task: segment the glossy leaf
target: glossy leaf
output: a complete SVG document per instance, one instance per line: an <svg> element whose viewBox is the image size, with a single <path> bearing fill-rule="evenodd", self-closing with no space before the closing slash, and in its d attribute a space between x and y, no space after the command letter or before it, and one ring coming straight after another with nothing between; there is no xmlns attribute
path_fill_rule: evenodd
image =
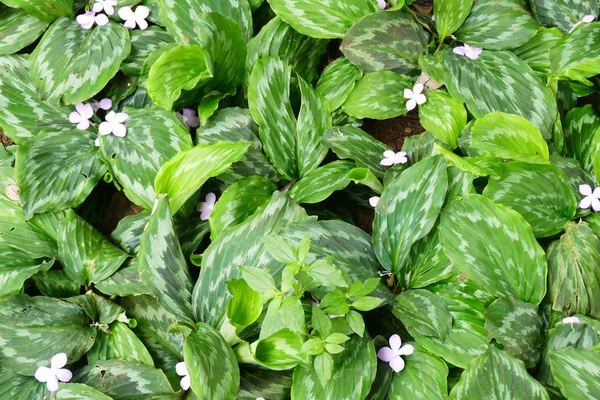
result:
<svg viewBox="0 0 600 400"><path fill-rule="evenodd" d="M564 117L562 123L564 135L564 140L563 155L572 158L577 159L585 171L592 172L594 165L594 157L598 150L598 143L595 137L600 135L600 117L596 114L591 105L587 105L580 108L575 108L569 111Z"/></svg>
<svg viewBox="0 0 600 400"><path fill-rule="evenodd" d="M591 84L586 78L593 76L599 73L600 69L600 49L595 45L600 39L600 24L596 23L584 23L571 34L565 36L551 51L550 57L553 74L558 78L567 79L571 79L579 81L586 85L590 86ZM578 51L573 51L573 49L578 49Z"/></svg>
<svg viewBox="0 0 600 400"><path fill-rule="evenodd" d="M305 339L303 335L286 328L284 328L258 341L254 353L254 357L260 365L273 370L284 370L293 368L300 363L307 364L310 360L308 354L300 352Z"/></svg>
<svg viewBox="0 0 600 400"><path fill-rule="evenodd" d="M326 199L335 191L344 189L350 183L349 172L357 166L352 161L344 161L338 160L318 168L295 184L290 191L290 196L295 199L298 203L318 203Z"/></svg>
<svg viewBox="0 0 600 400"><path fill-rule="evenodd" d="M569 33L573 26L578 22L586 15L593 15L598 12L599 5L597 0L534 0L530 2L531 6L532 12L542 24L557 27L565 33Z"/></svg>
<svg viewBox="0 0 600 400"><path fill-rule="evenodd" d="M464 105L444 92L437 90L426 94L427 101L419 107L419 115L420 121L424 128L432 134L437 139L447 144L453 149L457 147L458 139L467 123L467 114Z"/></svg>
<svg viewBox="0 0 600 400"><path fill-rule="evenodd" d="M340 57L326 67L320 76L315 89L329 101L331 112L341 107L353 89L357 80L361 78L363 73L358 67L353 64L345 57Z"/></svg>
<svg viewBox="0 0 600 400"><path fill-rule="evenodd" d="M98 336L94 345L87 354L88 363L92 364L99 360L107 360L118 359L123 360L136 361L147 365L154 366L154 362L148 351L134 333L123 323L119 321L114 321L108 328L107 332L98 331Z"/></svg>
<svg viewBox="0 0 600 400"><path fill-rule="evenodd" d="M396 297L393 310L395 316L400 319L410 332L414 329L424 336L434 336L444 341L452 326L452 317L444 300L436 294L424 289L417 289L403 292Z"/></svg>
<svg viewBox="0 0 600 400"><path fill-rule="evenodd" d="M47 22L52 22L57 18L62 16L73 17L73 0L56 0L52 1L44 0L6 0L2 2L11 7L22 8L30 14L38 18Z"/></svg>
<svg viewBox="0 0 600 400"><path fill-rule="evenodd" d="M559 350L555 350L550 353L550 362L554 376L562 392L567 399L576 399L595 398L600 396L600 386L597 381L600 376L599 362L600 364L600 353L595 349L584 349L567 348Z"/></svg>
<svg viewBox="0 0 600 400"><path fill-rule="evenodd" d="M13 9L5 7L0 9L0 55L5 55L14 53L18 51L32 43L46 30L48 23L41 20L29 14L25 11L20 9Z"/></svg>
<svg viewBox="0 0 600 400"><path fill-rule="evenodd" d="M558 28L548 28L542 27L532 39L517 48L513 49L512 52L525 62L543 79L551 72L550 59L550 50L561 40L564 35Z"/></svg>
<svg viewBox="0 0 600 400"><path fill-rule="evenodd" d="M473 0L447 0L435 2L433 12L435 16L436 29L441 41L448 36L455 32L463 23L470 13L473 5Z"/></svg>

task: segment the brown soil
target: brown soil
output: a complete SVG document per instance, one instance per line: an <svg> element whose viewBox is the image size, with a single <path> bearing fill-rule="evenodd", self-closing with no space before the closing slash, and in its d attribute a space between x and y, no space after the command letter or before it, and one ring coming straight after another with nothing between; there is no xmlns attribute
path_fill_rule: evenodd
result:
<svg viewBox="0 0 600 400"><path fill-rule="evenodd" d="M363 129L382 142L390 146L395 151L400 151L405 137L419 134L425 131L419 122L418 111L413 111L406 115L386 120L370 120L368 119L364 121Z"/></svg>
<svg viewBox="0 0 600 400"><path fill-rule="evenodd" d="M6 136L1 128L0 129L0 143L5 147L12 145L14 142Z"/></svg>
<svg viewBox="0 0 600 400"><path fill-rule="evenodd" d="M121 192L115 192L103 217L99 222L97 227L99 231L108 236L116 227L120 220L127 216L137 214L141 212L142 208L133 203Z"/></svg>

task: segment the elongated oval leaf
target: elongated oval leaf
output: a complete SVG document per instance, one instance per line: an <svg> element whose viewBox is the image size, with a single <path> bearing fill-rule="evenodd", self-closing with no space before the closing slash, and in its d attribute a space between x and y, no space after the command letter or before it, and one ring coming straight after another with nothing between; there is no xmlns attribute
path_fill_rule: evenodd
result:
<svg viewBox="0 0 600 400"><path fill-rule="evenodd" d="M131 47L131 51L128 57L123 62L120 67L123 72L131 76L140 76L142 69L142 65L151 52L161 47L174 41L173 37L162 28L156 26L152 26L145 30L134 30L130 31Z"/></svg>
<svg viewBox="0 0 600 400"><path fill-rule="evenodd" d="M442 91L437 90L427 94L427 101L419 107L419 115L420 121L424 128L432 134L437 139L447 144L453 149L457 147L458 139L467 123L467 114L463 104Z"/></svg>
<svg viewBox="0 0 600 400"><path fill-rule="evenodd" d="M352 161L344 161L338 160L318 168L295 184L290 191L290 196L295 199L298 203L318 203L328 198L334 191L343 189L350 183L349 172L357 166Z"/></svg>
<svg viewBox="0 0 600 400"><path fill-rule="evenodd" d="M134 333L123 323L119 321L114 321L109 327L107 332L99 332L96 341L90 350L87 355L88 363L92 364L99 360L106 360L119 359L123 360L136 361L147 365L154 366L154 362L148 351Z"/></svg>
<svg viewBox="0 0 600 400"><path fill-rule="evenodd" d="M455 274L456 270L451 264L443 252L442 247L439 241L439 229L435 226L429 234L415 243L411 248L410 254L407 262L406 273L407 288L423 288L429 285L448 278Z"/></svg>
<svg viewBox="0 0 600 400"><path fill-rule="evenodd" d="M600 354L597 349L584 349L566 348L559 350L555 350L550 353L550 362L554 376L564 396L568 399L578 400L579 399L591 399L600 397L600 384L597 383L600 376Z"/></svg>
<svg viewBox="0 0 600 400"><path fill-rule="evenodd" d="M27 46L33 42L46 30L48 23L28 14L27 11L5 7L0 9L0 55L12 54Z"/></svg>
<svg viewBox="0 0 600 400"><path fill-rule="evenodd" d="M595 0L531 0L530 4L533 13L540 22L545 25L556 26L564 32L569 33L572 28L586 15L595 15L598 11L599 3Z"/></svg>
<svg viewBox="0 0 600 400"><path fill-rule="evenodd" d="M543 79L551 72L550 59L550 50L561 40L564 35L558 28L548 28L542 27L533 38L519 47L512 50L512 52L525 62Z"/></svg>
<svg viewBox="0 0 600 400"><path fill-rule="evenodd" d="M596 75L600 72L600 50L596 44L600 39L600 23L595 22L584 24L578 28L571 34L565 36L551 51L550 57L553 74L557 77L577 80L587 85L591 84L586 78Z"/></svg>
<svg viewBox="0 0 600 400"><path fill-rule="evenodd" d="M439 296L425 289L417 289L403 292L395 299L393 311L394 315L399 318L409 331L414 330L425 336L434 336L444 341L452 326L452 317L444 300Z"/></svg>
<svg viewBox="0 0 600 400"><path fill-rule="evenodd" d="M595 112L590 104L580 108L575 108L569 111L564 117L562 122L564 134L564 141L563 154L564 156L573 158L578 160L583 169L589 172L593 171L594 161L594 156L598 149L597 142L594 137L600 134L600 118Z"/></svg>
<svg viewBox="0 0 600 400"><path fill-rule="evenodd" d="M310 360L308 354L301 352L302 346L305 340L305 336L286 328L284 328L271 335L258 341L254 353L254 357L260 365L273 370L284 370L293 368L300 363L307 364Z"/></svg>
<svg viewBox="0 0 600 400"><path fill-rule="evenodd" d="M340 57L326 67L320 76L316 88L317 92L321 93L329 102L331 111L334 111L341 107L354 87L357 80L361 78L363 73L358 67L353 64L345 57Z"/></svg>
<svg viewBox="0 0 600 400"><path fill-rule="evenodd" d="M73 0L55 0L51 1L45 0L6 0L2 2L11 7L22 8L30 14L47 22L52 22L57 18L63 16L73 17Z"/></svg>
<svg viewBox="0 0 600 400"><path fill-rule="evenodd" d="M81 399L96 400L112 400L112 398L93 388L89 386L83 384L75 383L62 383L59 385L59 389L56 393L56 400L77 400Z"/></svg>
<svg viewBox="0 0 600 400"><path fill-rule="evenodd" d="M442 1L434 2L434 11L436 27L440 40L441 41L449 35L455 32L463 23L468 16L473 5L473 0L444 0Z"/></svg>

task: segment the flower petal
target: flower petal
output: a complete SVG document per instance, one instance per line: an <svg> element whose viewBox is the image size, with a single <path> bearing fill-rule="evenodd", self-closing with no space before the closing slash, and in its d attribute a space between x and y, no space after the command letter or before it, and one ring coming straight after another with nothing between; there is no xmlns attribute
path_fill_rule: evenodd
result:
<svg viewBox="0 0 600 400"><path fill-rule="evenodd" d="M406 107L408 111L410 111L416 108L417 103L416 100L412 99L411 99L406 102Z"/></svg>
<svg viewBox="0 0 600 400"><path fill-rule="evenodd" d="M44 366L39 366L35 373L35 379L39 381L40 382L47 382L49 378L53 376L54 374L52 370L51 369Z"/></svg>
<svg viewBox="0 0 600 400"><path fill-rule="evenodd" d="M99 126L99 133L102 135L108 135L112 133L112 128L113 130L112 124L108 122L102 122Z"/></svg>
<svg viewBox="0 0 600 400"><path fill-rule="evenodd" d="M383 347L378 351L377 356L381 361L387 362L391 361L394 357L394 352L391 348L386 346L387 347Z"/></svg>
<svg viewBox="0 0 600 400"><path fill-rule="evenodd" d="M46 384L47 390L53 392L58 390L58 380L56 376L54 375L52 375L48 380Z"/></svg>
<svg viewBox="0 0 600 400"><path fill-rule="evenodd" d="M387 150L383 152L383 157L388 158L392 158L394 157L396 153L394 151L390 150Z"/></svg>
<svg viewBox="0 0 600 400"><path fill-rule="evenodd" d="M424 104L426 101L426 96L423 94L419 94L415 99L418 105Z"/></svg>
<svg viewBox="0 0 600 400"><path fill-rule="evenodd" d="M118 14L121 19L126 20L131 20L133 19L135 14L134 13L131 8L132 7L123 7L118 10Z"/></svg>
<svg viewBox="0 0 600 400"><path fill-rule="evenodd" d="M185 391L186 391L190 388L191 380L189 375L186 375L181 379L180 384L181 388Z"/></svg>
<svg viewBox="0 0 600 400"><path fill-rule="evenodd" d="M398 355L409 355L413 354L414 350L414 348L412 345L408 344L407 344L403 346L395 353Z"/></svg>
<svg viewBox="0 0 600 400"><path fill-rule="evenodd" d="M414 97L413 91L409 89L404 89L404 93L403 94L404 98L411 99Z"/></svg>
<svg viewBox="0 0 600 400"><path fill-rule="evenodd" d="M390 158L385 158L380 161L380 165L386 166L390 166L394 165L394 160Z"/></svg>
<svg viewBox="0 0 600 400"><path fill-rule="evenodd" d="M216 201L216 196L212 191L205 196L205 201L210 205L214 205Z"/></svg>
<svg viewBox="0 0 600 400"><path fill-rule="evenodd" d="M129 119L129 115L126 113L117 113L115 116L115 122L119 123L123 123L127 121Z"/></svg>
<svg viewBox="0 0 600 400"><path fill-rule="evenodd" d="M127 130L124 124L116 124L115 125L112 130L113 135L119 137L125 137L126 135Z"/></svg>
<svg viewBox="0 0 600 400"><path fill-rule="evenodd" d="M466 50L465 46L458 46L453 49L453 53L458 55L463 56L466 54Z"/></svg>
<svg viewBox="0 0 600 400"><path fill-rule="evenodd" d="M416 83L413 87L413 93L417 96L421 94L424 88L424 85L420 83Z"/></svg>
<svg viewBox="0 0 600 400"><path fill-rule="evenodd" d="M101 100L100 101L98 104L99 108L103 109L104 110L110 110L108 109L112 108L112 100L109 98L105 98Z"/></svg>
<svg viewBox="0 0 600 400"><path fill-rule="evenodd" d="M586 196L591 195L592 193L592 189L590 186L590 185L585 184L581 184L580 186L579 184L579 189L580 193Z"/></svg>
<svg viewBox="0 0 600 400"><path fill-rule="evenodd" d="M403 359L399 356L395 356L389 363L390 367L397 373L404 369L405 365L405 363Z"/></svg>
<svg viewBox="0 0 600 400"><path fill-rule="evenodd" d="M386 8L386 4L385 0L377 0L379 6L381 10L384 10Z"/></svg>
<svg viewBox="0 0 600 400"><path fill-rule="evenodd" d="M148 17L150 13L150 9L148 7L141 5L136 7L135 14L136 18L138 21L139 23L139 19L144 19Z"/></svg>
<svg viewBox="0 0 600 400"><path fill-rule="evenodd" d="M138 19L136 21L140 29L143 30L147 29L148 27L149 26L147 21L143 19Z"/></svg>
<svg viewBox="0 0 600 400"><path fill-rule="evenodd" d="M85 119L86 120L83 120L77 124L77 129L83 131L88 129L90 125L90 124L89 120Z"/></svg>
<svg viewBox="0 0 600 400"><path fill-rule="evenodd" d="M77 111L70 113L69 118L69 122L74 123L78 123L82 121L83 119L83 118Z"/></svg>
<svg viewBox="0 0 600 400"><path fill-rule="evenodd" d="M136 25L136 23L134 19L129 19L131 20L127 20L124 24L125 27L132 30L135 29Z"/></svg>
<svg viewBox="0 0 600 400"><path fill-rule="evenodd" d="M591 203L592 207L595 212L599 212L600 210L600 200L597 198L596 197L592 197L592 199Z"/></svg>
<svg viewBox="0 0 600 400"><path fill-rule="evenodd" d="M112 16L114 13L114 9L112 5L108 4L104 4L104 9L105 13L109 16Z"/></svg>
<svg viewBox="0 0 600 400"><path fill-rule="evenodd" d="M369 204L373 207L375 208L379 202L380 198L381 197L376 196L372 196L374 197L369 198Z"/></svg>
<svg viewBox="0 0 600 400"><path fill-rule="evenodd" d="M59 353L55 355L54 355L51 360L51 368L53 369L57 369L61 368L65 366L67 362L67 357L66 353Z"/></svg>
<svg viewBox="0 0 600 400"><path fill-rule="evenodd" d="M102 26L106 25L110 22L109 21L108 17L104 14L100 14L94 18L97 25Z"/></svg>
<svg viewBox="0 0 600 400"><path fill-rule="evenodd" d="M594 197L590 195L591 196L586 196L585 198L581 200L579 204L579 208L586 209L590 207L594 198Z"/></svg>
<svg viewBox="0 0 600 400"><path fill-rule="evenodd" d="M600 198L600 187L596 187L592 193L593 196L597 198Z"/></svg>
<svg viewBox="0 0 600 400"><path fill-rule="evenodd" d="M583 17L581 21L586 23L593 22L595 20L595 16L593 15L587 15Z"/></svg>
<svg viewBox="0 0 600 400"><path fill-rule="evenodd" d="M202 221L204 221L208 220L212 211L213 210L206 209L202 211L200 217Z"/></svg>
<svg viewBox="0 0 600 400"><path fill-rule="evenodd" d="M115 120L116 114L114 111L110 111L110 112L106 114L105 119L105 121L109 122L113 122Z"/></svg>
<svg viewBox="0 0 600 400"><path fill-rule="evenodd" d="M92 8L92 11L97 12L101 12L104 8L103 4L99 2L95 2Z"/></svg>
<svg viewBox="0 0 600 400"><path fill-rule="evenodd" d="M176 364L176 371L177 375L182 376L188 375L187 366L186 368L185 362L180 362Z"/></svg>
<svg viewBox="0 0 600 400"><path fill-rule="evenodd" d="M71 380L73 375L71 371L67 369L62 368L55 371L55 374L59 381L63 382L67 382Z"/></svg>
<svg viewBox="0 0 600 400"><path fill-rule="evenodd" d="M395 352L399 350L402 342L400 336L396 334L393 334L389 339L390 348Z"/></svg>

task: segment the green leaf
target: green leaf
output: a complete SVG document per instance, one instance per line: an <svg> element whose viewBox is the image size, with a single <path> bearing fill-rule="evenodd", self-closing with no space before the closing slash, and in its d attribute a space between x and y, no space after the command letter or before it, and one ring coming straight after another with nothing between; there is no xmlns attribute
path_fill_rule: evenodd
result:
<svg viewBox="0 0 600 400"><path fill-rule="evenodd" d="M309 359L308 355L301 352L304 341L304 336L289 329L284 328L269 336L258 341L254 354L256 361L263 366L273 370L284 370L293 368L300 363L308 363Z"/></svg>
<svg viewBox="0 0 600 400"><path fill-rule="evenodd" d="M54 263L54 260L33 260L21 252L13 248L1 245L0 248L0 257L3 261L0 267L0 297L4 297L8 295L17 294L21 292L24 282L38 272L43 272L49 270Z"/></svg>
<svg viewBox="0 0 600 400"><path fill-rule="evenodd" d="M347 287L347 283L344 276L343 272L332 263L333 259L320 259L310 264L308 267L304 268L304 272L316 283L320 286L339 287Z"/></svg>
<svg viewBox="0 0 600 400"><path fill-rule="evenodd" d="M595 267L600 261L600 240L584 221L577 224L573 223L566 224L565 232L560 239L552 243L547 250L548 270L548 290L553 309L571 315L575 313L579 314L590 315L595 318L600 314L600 272Z"/></svg>
<svg viewBox="0 0 600 400"><path fill-rule="evenodd" d="M81 307L89 318L94 322L101 324L109 324L118 319L120 315L124 313L125 310L120 306L105 298L91 291L89 291L85 294L65 299L67 301L75 304Z"/></svg>
<svg viewBox="0 0 600 400"><path fill-rule="evenodd" d="M14 53L18 51L32 43L46 30L48 23L30 15L23 10L4 7L0 9L0 55L5 55Z"/></svg>
<svg viewBox="0 0 600 400"><path fill-rule="evenodd" d="M104 294L111 296L128 296L146 294L151 294L143 283L140 276L138 267L139 263L138 258L132 258L125 263L125 267L122 268L108 278L95 284L95 288ZM79 286L77 286L77 292L79 292Z"/></svg>
<svg viewBox="0 0 600 400"><path fill-rule="evenodd" d="M289 180L307 175L319 165L327 153L327 149L320 144L320 139L324 132L332 126L331 118L326 100L301 78L298 79L302 98L302 105L296 122L289 99L291 78L291 67L280 60L269 56L258 61L253 70L250 80L248 91L249 108L255 121L260 127L260 136L263 142L265 151L279 172Z"/></svg>
<svg viewBox="0 0 600 400"><path fill-rule="evenodd" d="M183 321L192 321L191 314L192 279L176 235L174 231L171 211L169 205L169 199L165 196L159 200L145 230L140 239L140 250L138 255L140 276L145 286L159 301L163 307Z"/></svg>
<svg viewBox="0 0 600 400"><path fill-rule="evenodd" d="M439 230L436 226L428 235L418 241L411 247L405 270L406 271L404 280L407 282L406 288L422 288L437 282L448 278L456 272L455 268L451 264L446 256L443 252L442 246L439 240Z"/></svg>
<svg viewBox="0 0 600 400"><path fill-rule="evenodd" d="M452 317L448 309L446 302L439 296L425 289L417 289L403 292L397 296L393 307L393 312L396 317L400 319L410 332L414 330L425 336L433 336L443 340L446 338L452 327Z"/></svg>
<svg viewBox="0 0 600 400"><path fill-rule="evenodd" d="M334 363L333 357L329 353L324 352L316 356L314 360L314 366L316 374L322 386L325 386L332 376L333 375Z"/></svg>
<svg viewBox="0 0 600 400"><path fill-rule="evenodd" d="M534 163L543 163L548 161L549 155L548 147L539 130L531 123L524 118L517 115L496 112L477 119L471 130L471 147L502 158L510 158L521 161L526 161Z"/></svg>
<svg viewBox="0 0 600 400"><path fill-rule="evenodd" d="M292 187L289 195L299 203L307 203L311 204L318 203L327 199L334 191L341 190L347 187L350 182L348 174L357 165L350 161L337 160L316 169L307 175Z"/></svg>
<svg viewBox="0 0 600 400"><path fill-rule="evenodd" d="M131 43L131 51L128 57L123 62L120 67L123 72L130 76L140 76L142 71L142 65L151 52L161 47L174 41L173 37L163 29L157 26L151 26L144 30L134 30L130 31Z"/></svg>
<svg viewBox="0 0 600 400"><path fill-rule="evenodd" d="M515 359L507 353L490 344L486 352L471 362L463 373L459 382L455 385L450 394L450 400L489 398L519 398L535 400L540 399L546 400L550 398L543 386L529 375L522 361Z"/></svg>
<svg viewBox="0 0 600 400"><path fill-rule="evenodd" d="M318 38L343 38L350 27L362 17L379 10L376 2L371 0L348 0L343 2L339 2L331 0L322 1L318 0L268 0L269 4L277 16L290 25L297 31L307 36Z"/></svg>
<svg viewBox="0 0 600 400"><path fill-rule="evenodd" d="M600 24L596 23L584 23L570 34L565 36L551 51L550 56L553 75L553 78L564 79L570 79L578 81L587 86L594 85L587 78L597 75L600 71L600 49L594 45L600 38ZM577 48L579 51L572 51Z"/></svg>
<svg viewBox="0 0 600 400"><path fill-rule="evenodd" d="M130 53L129 33L125 27L116 23L110 23L104 26L97 26L89 30L83 30L75 19L63 17L54 22L44 35L31 56L31 78L38 91L41 98L52 103L57 103L61 98L65 104L73 104L84 101L98 93L115 75L119 69L121 63Z"/></svg>
<svg viewBox="0 0 600 400"><path fill-rule="evenodd" d="M518 47L527 42L535 35L540 27L539 23L529 13L525 0L507 0L500 2L493 0L478 0L473 3L472 9L468 17L455 34L458 39L471 45L491 50L502 50Z"/></svg>
<svg viewBox="0 0 600 400"><path fill-rule="evenodd" d="M585 349L565 348L565 349L550 351L550 363L555 378L562 393L566 398L575 400L596 398L600 396L600 386L597 379L600 378L600 354L597 349Z"/></svg>
<svg viewBox="0 0 600 400"><path fill-rule="evenodd" d="M328 336L331 332L332 328L332 324L331 320L328 315L317 306L313 304L312 309L312 328L319 332L321 337Z"/></svg>
<svg viewBox="0 0 600 400"><path fill-rule="evenodd" d="M578 0L533 0L530 3L533 15L544 25L555 26L559 28L565 33L569 33L575 24L580 21L583 16L598 13L598 5L597 0L588 0L584 1Z"/></svg>
<svg viewBox="0 0 600 400"><path fill-rule="evenodd" d="M540 355L540 348L542 344L542 319L538 314L538 307L532 304L523 302L512 297L506 297L495 300L487 309L485 315L485 328L487 337L490 342L493 339L503 345L505 351L514 357L519 359L524 362L527 368L533 368L538 362Z"/></svg>
<svg viewBox="0 0 600 400"><path fill-rule="evenodd" d="M550 50L560 41L564 35L558 28L549 28L541 27L533 38L519 47L512 50L513 53L522 60L526 62L538 75L542 80L551 73L550 57Z"/></svg>
<svg viewBox="0 0 600 400"><path fill-rule="evenodd" d="M546 292L546 281L547 267L543 250L535 240L532 229L521 215L502 205L494 203L486 197L475 194L470 194L451 201L441 215L440 238L444 253L456 268L491 293L499 297L515 297L525 302L539 305Z"/></svg>
<svg viewBox="0 0 600 400"><path fill-rule="evenodd" d="M63 270L51 270L47 271L41 271L31 277L39 291L45 296L50 297L62 298L79 295L80 291L80 285L70 280Z"/></svg>
<svg viewBox="0 0 600 400"><path fill-rule="evenodd" d="M238 331L248 326L256 321L261 315L263 307L263 303L261 299L261 293L254 290L242 279L233 279L227 282L228 289L232 297L228 303L227 308L227 316L230 323L236 327Z"/></svg>
<svg viewBox="0 0 600 400"><path fill-rule="evenodd" d="M539 129L545 139L551 138L557 114L556 102L552 91L539 80L534 72L526 63L507 51L483 51L477 60L471 60L466 57L457 55L448 50L443 53L443 65L446 71L445 82L450 95L455 99L466 104L469 111L476 118L480 118L492 112L503 112L522 116Z"/></svg>
<svg viewBox="0 0 600 400"><path fill-rule="evenodd" d="M433 4L433 13L435 16L435 22L440 42L453 33L461 26L470 13L473 5L473 0L447 0L445 1L439 1Z"/></svg>
<svg viewBox="0 0 600 400"><path fill-rule="evenodd" d="M62 300L45 297L31 297L24 295L19 295L0 301L0 340L4 344L0 348L0 360L3 367L20 374L33 376L37 368L42 365L50 365L50 359L58 352L66 352L69 363L75 362L92 347L95 339L95 329L89 326L90 320L80 307Z"/></svg>
<svg viewBox="0 0 600 400"><path fill-rule="evenodd" d="M30 14L46 22L51 22L59 17L64 16L73 17L73 0L55 0L51 1L45 0L4 0L3 3L10 7L22 8Z"/></svg>
<svg viewBox="0 0 600 400"><path fill-rule="evenodd" d="M235 162L242 158L250 146L249 142L240 142L233 144L220 142L209 146L205 145L198 145L190 149L181 152L161 167L155 179L155 191L159 194L163 193L168 195L173 214L177 212L192 195L211 177L217 176L225 171Z"/></svg>
<svg viewBox="0 0 600 400"><path fill-rule="evenodd" d="M59 226L58 247L59 258L66 274L72 280L81 285L87 285L104 280L114 273L128 257L126 253L116 247L91 225L73 212L69 210Z"/></svg>
<svg viewBox="0 0 600 400"><path fill-rule="evenodd" d="M552 164L533 164L516 161L504 164L502 175L498 177L491 177L483 193L496 203L504 205L520 213L532 227L536 237L546 237L554 235L562 231L564 227L575 215L577 208L577 200L574 195L565 173Z"/></svg>
<svg viewBox="0 0 600 400"><path fill-rule="evenodd" d="M354 88L356 81L362 77L363 73L358 67L353 64L345 57L340 57L334 61L325 68L320 76L315 89L329 101L331 112L340 108Z"/></svg>
<svg viewBox="0 0 600 400"><path fill-rule="evenodd" d="M467 123L467 114L463 104L442 91L436 90L427 94L427 101L419 107L419 115L420 121L424 128L432 134L437 139L449 145L453 149L457 148L458 139Z"/></svg>
<svg viewBox="0 0 600 400"><path fill-rule="evenodd" d="M75 383L61 383L57 392L56 393L56 400L77 400L81 399L94 400L112 400L112 398L93 388L89 386L83 384Z"/></svg>
<svg viewBox="0 0 600 400"><path fill-rule="evenodd" d="M299 260L297 256L297 251L295 247L289 241L284 238L280 236L266 236L261 239L268 253L276 260L282 263L288 264L295 263L300 263L305 260Z"/></svg>
<svg viewBox="0 0 600 400"><path fill-rule="evenodd" d="M374 247L379 260L385 269L396 274L402 274L412 245L418 240L426 236L433 227L439 214L444 201L447 187L446 164L440 155L422 161L405 170L400 176L386 187L376 208L375 220L373 226L373 235Z"/></svg>
<svg viewBox="0 0 600 400"><path fill-rule="evenodd" d="M43 398L47 392L45 384L37 381L33 376L25 376L14 373L1 367L0 368L0 397L8 399L36 399Z"/></svg>
<svg viewBox="0 0 600 400"><path fill-rule="evenodd" d="M367 72L389 70L401 74L410 74L418 68L418 58L426 52L429 36L413 15L400 10L369 14L353 25L348 31L341 45L340 49L351 62Z"/></svg>
<svg viewBox="0 0 600 400"><path fill-rule="evenodd" d="M589 172L593 171L594 165L594 157L598 150L597 142L594 137L600 136L600 116L599 118L590 104L580 108L575 108L569 111L564 117L562 121L564 136L563 156L578 159L583 169Z"/></svg>
<svg viewBox="0 0 600 400"><path fill-rule="evenodd" d="M95 135L90 132L84 132L74 129L64 132L46 132L20 146L17 151L15 169L21 198L26 219L30 219L34 214L50 211L58 211L81 204L107 171L97 154L98 150L94 144Z"/></svg>
<svg viewBox="0 0 600 400"><path fill-rule="evenodd" d="M380 71L367 74L357 81L354 88L342 106L342 110L351 116L358 119L369 118L382 120L392 118L406 113L407 111L405 104L406 99L403 96L404 89L412 88L412 84L404 77L391 71Z"/></svg>
<svg viewBox="0 0 600 400"><path fill-rule="evenodd" d="M240 379L239 368L233 351L217 330L204 323L200 322L196 324L196 331L191 333L186 339L184 345L184 359L191 381L191 388L198 398L202 400L225 400L234 398L238 390Z"/></svg>
<svg viewBox="0 0 600 400"><path fill-rule="evenodd" d="M241 376L240 388L237 394L237 399L244 400L254 400L258 397L263 396L267 396L266 398L277 400L285 400L289 398L290 390L292 382L291 371L276 371L270 370L257 366L243 365L240 372Z"/></svg>
<svg viewBox="0 0 600 400"><path fill-rule="evenodd" d="M245 266L240 266L241 275L246 283L255 291L261 294L262 297L269 298L273 296L277 290L274 279L269 272L255 267Z"/></svg>
<svg viewBox="0 0 600 400"><path fill-rule="evenodd" d="M360 297L352 302L350 305L355 309L361 311L370 311L376 308L382 304L384 300L376 297L367 296L365 297Z"/></svg>
<svg viewBox="0 0 600 400"><path fill-rule="evenodd" d="M358 335L362 337L365 331L365 323L363 318L361 314L351 309L346 315L346 319L352 330Z"/></svg>
<svg viewBox="0 0 600 400"><path fill-rule="evenodd" d="M94 345L87 354L88 363L92 364L100 360L105 360L118 359L132 361L136 361L147 365L154 366L154 362L148 351L134 333L123 322L115 321L108 328L107 332L98 331L98 336Z"/></svg>
<svg viewBox="0 0 600 400"><path fill-rule="evenodd" d="M270 336L286 328L301 335L306 336L305 315L301 300L292 296L277 297L270 302L267 312L262 323L260 335L261 340Z"/></svg>
<svg viewBox="0 0 600 400"><path fill-rule="evenodd" d="M129 115L129 119L126 137L121 138L112 135L100 136L100 149L102 158L109 167L111 173L123 188L125 194L130 200L146 209L151 209L156 195L153 187L156 176L162 165L182 151L192 147L191 137L186 127L177 117L175 113L151 108L138 109L126 107L122 110ZM144 123L133 123L137 121Z"/></svg>

